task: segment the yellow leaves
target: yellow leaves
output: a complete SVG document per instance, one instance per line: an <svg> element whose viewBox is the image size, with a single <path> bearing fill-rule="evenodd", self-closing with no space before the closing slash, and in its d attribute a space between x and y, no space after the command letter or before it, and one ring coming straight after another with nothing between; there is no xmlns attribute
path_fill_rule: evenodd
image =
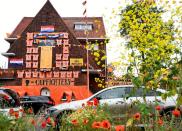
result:
<svg viewBox="0 0 182 131"><path fill-rule="evenodd" d="M128 20L129 22L130 18L129 16L125 16L124 18L127 22Z"/></svg>
<svg viewBox="0 0 182 131"><path fill-rule="evenodd" d="M98 87L102 87L102 84L98 84Z"/></svg>
<svg viewBox="0 0 182 131"><path fill-rule="evenodd" d="M102 63L99 61L98 60L97 65L100 65Z"/></svg>
<svg viewBox="0 0 182 131"><path fill-rule="evenodd" d="M97 52L93 52L95 53L93 54L95 57L99 57L101 55Z"/></svg>
<svg viewBox="0 0 182 131"><path fill-rule="evenodd" d="M96 58L95 57L95 61L98 61L100 59Z"/></svg>
<svg viewBox="0 0 182 131"><path fill-rule="evenodd" d="M107 58L106 55L102 57L101 60L102 61L106 59Z"/></svg>

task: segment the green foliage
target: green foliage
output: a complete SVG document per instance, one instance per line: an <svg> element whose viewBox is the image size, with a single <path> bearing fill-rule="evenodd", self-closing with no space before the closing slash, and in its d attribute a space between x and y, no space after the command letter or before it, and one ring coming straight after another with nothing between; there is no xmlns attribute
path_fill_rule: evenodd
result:
<svg viewBox="0 0 182 131"><path fill-rule="evenodd" d="M128 41L127 46L130 51L131 49L130 57L131 57L130 61L130 65L128 69L129 73L133 74L133 72L137 72L138 78L134 78L133 81L136 86L143 85L148 88L158 88L163 81L163 85L169 84L168 81L170 77L170 79L174 76L169 69L173 66L173 61L172 57L175 53L177 47L173 44L174 38L173 34L174 36L173 22L171 21L164 22L162 18L163 9L156 6L155 2L147 1L133 1L133 4L128 6L123 10L121 12L121 19L119 25L121 36L125 37Z"/></svg>
<svg viewBox="0 0 182 131"><path fill-rule="evenodd" d="M30 117L24 117L20 118L15 121L14 122L11 126L10 130L11 129L14 131L19 131L21 128L21 131L34 131L35 129L34 125L32 125Z"/></svg>
<svg viewBox="0 0 182 131"><path fill-rule="evenodd" d="M78 111L76 111L69 115L63 115L62 122L62 126L61 130L73 130L71 129L78 131L82 131L82 130L86 131L99 130L97 131L107 130L102 128L102 125L100 125L98 129L94 129L93 127L93 123L96 122L103 122L101 121L106 120L111 121L111 117L108 111L107 112L107 107L94 106L90 106L90 105L77 110Z"/></svg>
<svg viewBox="0 0 182 131"><path fill-rule="evenodd" d="M10 119L6 116L2 114L0 114L0 130L5 131L7 131L9 128L9 126L11 123Z"/></svg>

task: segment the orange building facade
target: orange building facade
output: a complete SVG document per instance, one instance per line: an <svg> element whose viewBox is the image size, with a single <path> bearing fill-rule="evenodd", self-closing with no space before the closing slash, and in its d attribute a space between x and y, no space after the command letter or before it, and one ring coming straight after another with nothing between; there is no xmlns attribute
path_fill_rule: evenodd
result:
<svg viewBox="0 0 182 131"><path fill-rule="evenodd" d="M28 95L35 96L40 95L44 95L51 96L55 100L56 104L63 102L69 98L74 100L77 99L83 99L100 90L97 85L99 85L95 82L95 78L106 79L106 60L102 61L102 65L97 65L90 49L89 54L89 89L87 83L87 61L86 40L94 45L94 50L102 50L106 52L105 35L105 30L102 18L100 17L90 17L86 18L80 17L60 17L56 10L48 0L35 17L24 17L14 30L9 37L4 39L10 43L10 49L5 53L1 54L8 57L8 69L0 69L0 83L5 87L10 88L16 91L20 96ZM85 32L85 27L89 33L86 36Z"/></svg>

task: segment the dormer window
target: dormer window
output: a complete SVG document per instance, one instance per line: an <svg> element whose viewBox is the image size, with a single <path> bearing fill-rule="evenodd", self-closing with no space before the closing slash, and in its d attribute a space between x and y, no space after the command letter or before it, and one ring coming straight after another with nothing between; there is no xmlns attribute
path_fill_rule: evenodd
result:
<svg viewBox="0 0 182 131"><path fill-rule="evenodd" d="M93 23L92 23L78 22L76 23L74 23L74 30L87 30L85 29L89 30L93 30Z"/></svg>

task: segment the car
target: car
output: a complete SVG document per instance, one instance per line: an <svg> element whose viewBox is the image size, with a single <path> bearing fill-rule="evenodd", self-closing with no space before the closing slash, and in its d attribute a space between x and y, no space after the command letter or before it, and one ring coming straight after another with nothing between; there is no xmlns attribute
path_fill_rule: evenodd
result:
<svg viewBox="0 0 182 131"><path fill-rule="evenodd" d="M49 96L24 96L20 98L20 102L23 108L26 109L30 109L30 108L32 109L34 114L44 114L47 108L48 108L55 105L55 103L53 99Z"/></svg>
<svg viewBox="0 0 182 131"><path fill-rule="evenodd" d="M133 102L140 101L138 102L144 103L143 95L145 94L145 99L149 106L156 106L156 102L161 106L163 110L162 109L161 113L165 112L166 113L173 110L175 108L176 104L177 95L173 96L174 97L169 97L165 100L162 99L161 94L166 92L165 90L161 89L154 90L150 90L145 93L145 88L141 87L136 90L135 89L133 85L122 85L120 86L115 86L107 88L104 89L94 94L90 97L82 100L73 101L68 103L63 103L49 108L48 111L49 115L52 116L58 120L62 115L64 113L75 111L80 108L82 108L82 104L87 104L88 101L93 101L94 98L98 99L100 105L106 105L113 117L124 116L121 114L126 114L127 110L132 107L132 109L131 113L133 113L133 114L137 112L136 106L133 106Z"/></svg>
<svg viewBox="0 0 182 131"><path fill-rule="evenodd" d="M6 115L7 116L11 119L15 119L15 117L20 117L21 117L23 113L22 108L20 104L20 100L18 94L12 90L7 88L0 87L0 112L2 115ZM16 116L15 115L16 113Z"/></svg>

